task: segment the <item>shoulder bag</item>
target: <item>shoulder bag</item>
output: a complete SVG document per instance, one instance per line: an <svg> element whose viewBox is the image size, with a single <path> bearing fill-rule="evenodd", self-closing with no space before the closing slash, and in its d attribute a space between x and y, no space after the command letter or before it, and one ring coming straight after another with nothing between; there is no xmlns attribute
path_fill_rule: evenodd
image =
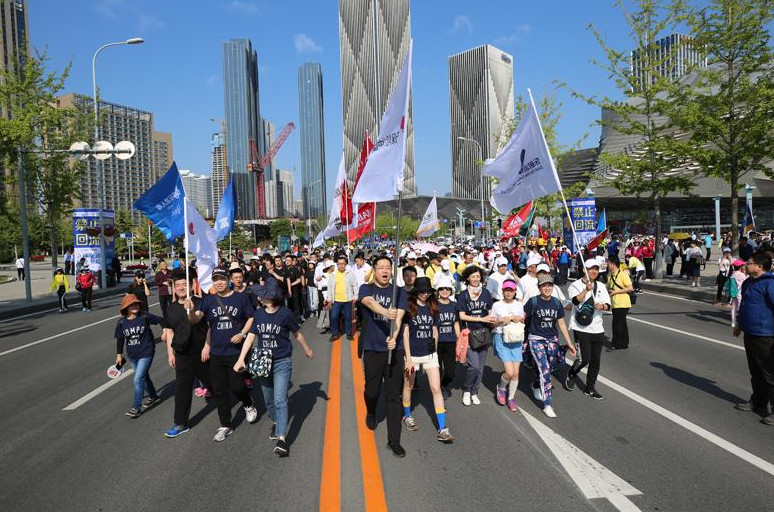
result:
<svg viewBox="0 0 774 512"><path fill-rule="evenodd" d="M588 326L592 322L594 314L594 302L597 286L597 282L595 281L593 286L592 295L578 307L574 317L576 322L581 326Z"/></svg>

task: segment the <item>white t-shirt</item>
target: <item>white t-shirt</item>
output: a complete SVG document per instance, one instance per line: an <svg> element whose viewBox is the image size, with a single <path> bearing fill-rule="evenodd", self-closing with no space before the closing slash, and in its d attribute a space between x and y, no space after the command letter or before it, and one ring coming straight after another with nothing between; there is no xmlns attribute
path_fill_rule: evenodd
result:
<svg viewBox="0 0 774 512"><path fill-rule="evenodd" d="M502 299L502 283L507 279L511 279L518 282L518 280L508 272L501 274L496 271L489 275L487 279L493 281L491 285L489 285L489 280L487 288L493 296L493 299L498 301Z"/></svg>
<svg viewBox="0 0 774 512"><path fill-rule="evenodd" d="M350 267L351 272L354 274L359 289L360 285L365 284L365 278L368 273L371 269L371 267L368 263L364 263L362 267L358 267L357 264L352 264Z"/></svg>
<svg viewBox="0 0 774 512"><path fill-rule="evenodd" d="M17 259L15 263L17 269L25 268L24 267L24 259L20 257L20 258Z"/></svg>
<svg viewBox="0 0 774 512"><path fill-rule="evenodd" d="M531 297L540 294L538 285L537 284L537 277L533 277L528 273L520 278L517 288L517 293L516 298L523 303Z"/></svg>
<svg viewBox="0 0 774 512"><path fill-rule="evenodd" d="M501 300L494 303L491 310L491 314L495 316L498 320L508 316L524 316L523 304L519 301L515 300L510 303ZM491 331L494 333L502 333L503 329L503 326L499 325Z"/></svg>
<svg viewBox="0 0 774 512"><path fill-rule="evenodd" d="M571 313L569 329L589 333L604 333L603 317L602 315L603 311L595 309L591 323L586 326L582 326L577 323L575 319L575 315L578 309L578 305L574 305ZM611 304L610 296L606 287L604 284L597 282L596 287L596 293L593 299L595 303ZM584 290L586 286L582 279L578 279L569 285L568 294L571 299L577 296ZM592 292L588 292L584 298L584 303L589 297Z"/></svg>

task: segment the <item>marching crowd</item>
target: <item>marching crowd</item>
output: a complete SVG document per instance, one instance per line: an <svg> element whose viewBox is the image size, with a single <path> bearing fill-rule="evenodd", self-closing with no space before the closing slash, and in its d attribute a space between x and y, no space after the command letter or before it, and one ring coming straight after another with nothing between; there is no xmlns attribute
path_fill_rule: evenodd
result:
<svg viewBox="0 0 774 512"><path fill-rule="evenodd" d="M605 340L604 311L612 314L611 350L625 350L630 346L626 315L636 300L639 280L652 278L654 239L619 240L614 238L603 249L573 256L558 239L536 244L521 239L512 246L448 247L417 252L410 244L357 253L353 247L253 256L245 261L240 253L222 261L212 274L213 285L208 294L200 291L193 262L187 280L184 266L177 260L172 271L162 261L153 279L161 299L162 317L148 313L149 288L143 272L138 272L120 306L121 317L116 328L116 366L125 364L124 352L135 369L133 406L126 414L134 419L160 400L148 373L156 347L151 325L161 325L169 365L176 370L174 424L164 435L174 438L188 431L193 394L212 400L217 407L220 425L213 439L220 442L233 433L231 394L241 402L248 424L258 421L258 408L249 388L258 385L272 424L269 436L275 442L274 453L288 456L288 387L291 379L293 339L310 359L315 355L299 329L303 322L315 317L321 334L330 334L330 342L357 341L364 372L367 428L377 429L376 408L381 392L385 393L388 446L398 458L406 455L400 443L402 429L417 431L422 421L414 416L412 392L419 372L426 376L434 410L431 420L438 442L454 443L444 402L450 399L457 365L465 366L460 398L464 406L479 406L483 371L491 350L504 365L493 398L512 412L518 412L517 389L522 365L530 369L532 395L547 417L556 417L552 399L556 377L566 391L574 391L582 369L587 368L582 394L597 400L604 399L596 387ZM774 402L774 281L771 270L771 246L765 242L745 261L730 259L730 252L723 249L719 261L718 291L730 298L735 336L743 331L754 391L750 402L736 405L738 409L765 412L763 423L774 424L767 405ZM571 270L576 277L564 293L558 284L568 281ZM566 372L561 372L567 354L575 359ZM697 243L688 243L688 261Z"/></svg>

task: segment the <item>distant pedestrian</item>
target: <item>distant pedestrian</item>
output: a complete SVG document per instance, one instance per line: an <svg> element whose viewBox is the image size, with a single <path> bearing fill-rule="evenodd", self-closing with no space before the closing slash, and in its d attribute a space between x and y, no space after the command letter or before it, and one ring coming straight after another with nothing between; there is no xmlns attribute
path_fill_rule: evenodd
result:
<svg viewBox="0 0 774 512"><path fill-rule="evenodd" d="M161 324L161 318L141 310L141 304L138 298L131 293L123 297L119 311L122 317L118 322L115 329L116 347L116 365L120 365L123 361L124 346L129 361L134 369L134 391L132 408L124 414L131 418L137 418L146 410L160 401L157 391L149 375L149 370L155 354L155 341L150 324ZM148 397L143 403L143 396L147 391Z"/></svg>
<svg viewBox="0 0 774 512"><path fill-rule="evenodd" d="M731 274L733 260L731 255L732 253L730 248L724 247L722 250L722 255L718 260L718 274L716 278L716 282L717 288L715 305L722 305L723 293L725 285Z"/></svg>
<svg viewBox="0 0 774 512"><path fill-rule="evenodd" d="M92 307L92 303L93 287L96 281L94 275L89 270L88 265L80 268L80 272L76 278L76 288L79 292L81 296L82 306L84 312L90 312Z"/></svg>
<svg viewBox="0 0 774 512"><path fill-rule="evenodd" d="M154 277L154 283L158 289L159 301L162 312L162 316L166 314L166 311L173 299L172 284L171 272L167 267L167 263L162 260L159 264L159 268Z"/></svg>
<svg viewBox="0 0 774 512"><path fill-rule="evenodd" d="M132 294L136 296L142 305L141 309L144 311L148 311L148 298L151 293L146 281L144 271L140 270L136 270L134 278L127 288L126 290L126 294Z"/></svg>
<svg viewBox="0 0 774 512"><path fill-rule="evenodd" d="M749 277L742 285L742 298L737 326L732 330L735 337L744 331L744 343L748 366L751 376L752 395L749 401L737 404L736 408L743 411L752 411L764 416L761 422L774 427L774 414L769 412L769 405L774 406L774 276L771 272L771 258L766 253L756 252L747 260L747 272Z"/></svg>
<svg viewBox="0 0 774 512"><path fill-rule="evenodd" d="M67 275L75 275L74 255L73 254L72 249L68 249L64 256L64 262L65 266L64 273Z"/></svg>
<svg viewBox="0 0 774 512"><path fill-rule="evenodd" d="M20 256L16 260L15 265L17 272L18 279L21 281L24 281L26 276L25 275L25 262L24 258Z"/></svg>
<svg viewBox="0 0 774 512"><path fill-rule="evenodd" d="M627 349L629 345L629 338L628 327L626 317L629 310L632 306L631 298L629 294L634 291L630 277L627 272L621 269L621 265L617 256L608 260L608 265L609 273L607 283L611 300L612 314L613 318L612 325L613 330L611 344L611 350Z"/></svg>
<svg viewBox="0 0 774 512"><path fill-rule="evenodd" d="M50 292L56 292L59 300L59 312L62 313L68 311L66 299L66 294L69 290L69 283L63 269L61 267L57 267L50 286Z"/></svg>

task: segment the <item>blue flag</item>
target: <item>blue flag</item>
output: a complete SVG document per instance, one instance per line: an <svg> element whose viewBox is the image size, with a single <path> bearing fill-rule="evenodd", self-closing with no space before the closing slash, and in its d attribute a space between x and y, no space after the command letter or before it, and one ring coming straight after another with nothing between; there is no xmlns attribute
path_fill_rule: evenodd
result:
<svg viewBox="0 0 774 512"><path fill-rule="evenodd" d="M134 202L133 208L144 213L147 218L151 220L167 239L171 243L185 232L183 207L184 207L185 190L175 162L160 180Z"/></svg>
<svg viewBox="0 0 774 512"><path fill-rule="evenodd" d="M746 206L746 213L744 219L741 224L740 229L740 236L745 236L751 231L755 231L755 226L754 219L750 203L748 202Z"/></svg>
<svg viewBox="0 0 774 512"><path fill-rule="evenodd" d="M217 241L224 239L233 229L235 213L236 200L236 196L233 183L233 179L230 179L225 189L218 210L214 226L217 237Z"/></svg>
<svg viewBox="0 0 774 512"><path fill-rule="evenodd" d="M597 234L601 233L607 229L606 220L606 211L604 208L603 211L599 218L599 219L596 230Z"/></svg>

